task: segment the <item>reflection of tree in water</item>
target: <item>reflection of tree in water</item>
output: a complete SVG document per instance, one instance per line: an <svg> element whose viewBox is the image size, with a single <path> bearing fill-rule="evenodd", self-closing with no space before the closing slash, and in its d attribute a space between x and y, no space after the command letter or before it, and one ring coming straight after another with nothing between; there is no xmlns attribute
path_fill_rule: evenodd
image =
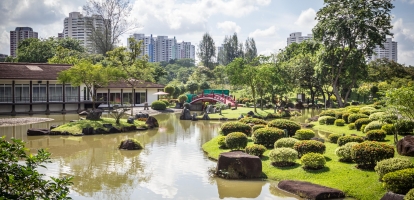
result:
<svg viewBox="0 0 414 200"><path fill-rule="evenodd" d="M294 197L298 198L298 196L292 194L282 190L278 188L278 183L274 182L276 183L272 183L269 185L269 189L270 193L276 197Z"/></svg>

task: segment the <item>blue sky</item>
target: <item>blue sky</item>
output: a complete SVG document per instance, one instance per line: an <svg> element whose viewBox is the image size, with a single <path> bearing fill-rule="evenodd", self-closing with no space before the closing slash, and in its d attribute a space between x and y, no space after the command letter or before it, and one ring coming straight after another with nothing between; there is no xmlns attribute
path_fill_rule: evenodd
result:
<svg viewBox="0 0 414 200"><path fill-rule="evenodd" d="M310 34L313 26L317 23L314 19L316 13L323 5L323 0L186 0L130 0L133 4L133 10L129 21L139 23L140 27L122 36L120 44L125 44L128 35L134 33L175 36L178 41L187 41L197 45L206 31L212 35L217 46L221 44L225 35L230 35L237 31L240 41L244 42L249 37L253 37L257 44L258 52L264 54L273 53L286 46L286 39L291 32L302 32L302 34ZM10 54L9 45L9 32L17 26L29 26L39 33L39 37L44 38L57 35L63 28L63 20L71 11L82 11L82 7L87 0L2 0L0 4L0 53ZM414 65L414 11L414 0L397 0L393 2L395 6L393 10L394 40L398 42L398 62L408 65Z"/></svg>

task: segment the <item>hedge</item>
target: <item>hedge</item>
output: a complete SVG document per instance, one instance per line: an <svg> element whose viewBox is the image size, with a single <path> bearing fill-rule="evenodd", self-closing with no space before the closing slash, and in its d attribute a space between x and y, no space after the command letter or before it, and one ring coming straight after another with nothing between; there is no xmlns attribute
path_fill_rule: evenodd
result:
<svg viewBox="0 0 414 200"><path fill-rule="evenodd" d="M373 141L365 141L365 142L357 144L353 146L351 151L352 159L356 162L358 167L368 169L374 169L375 166L377 162L390 158L394 157L394 147L391 145L386 144Z"/></svg>
<svg viewBox="0 0 414 200"><path fill-rule="evenodd" d="M363 118L368 118L368 116L364 114L351 114L350 116L349 114L348 121L350 123L355 123L356 120Z"/></svg>
<svg viewBox="0 0 414 200"><path fill-rule="evenodd" d="M300 140L308 140L314 137L315 137L315 132L313 130L307 129L299 129L301 130L297 130L294 137Z"/></svg>
<svg viewBox="0 0 414 200"><path fill-rule="evenodd" d="M284 147L287 148L291 148L293 149L295 143L299 141L298 139L292 138L282 138L278 140L277 140L274 145L274 148L280 148Z"/></svg>
<svg viewBox="0 0 414 200"><path fill-rule="evenodd" d="M304 140L302 141L297 142L294 144L294 148L297 152L298 150L298 156L301 157L305 154L310 152L323 154L325 152L326 148L325 144L324 144L321 142L313 140Z"/></svg>
<svg viewBox="0 0 414 200"><path fill-rule="evenodd" d="M414 188L414 168L407 168L409 169L404 169L389 173L385 174L383 178L384 186L386 189L399 194L403 194L403 195L407 193L413 188Z"/></svg>
<svg viewBox="0 0 414 200"><path fill-rule="evenodd" d="M251 134L251 127L248 125L244 123L240 122L227 122L223 124L222 123L221 130L221 134L225 136L229 134L229 133L236 132L240 132L244 133L248 136L252 135Z"/></svg>
<svg viewBox="0 0 414 200"><path fill-rule="evenodd" d="M355 142L362 143L364 140L364 138L360 136L342 136L338 138L337 143L340 146L342 146L349 142Z"/></svg>
<svg viewBox="0 0 414 200"><path fill-rule="evenodd" d="M243 149L247 146L248 140L247 135L241 132L232 132L227 135L225 139L226 146L230 149Z"/></svg>
<svg viewBox="0 0 414 200"><path fill-rule="evenodd" d="M279 139L284 137L284 131L280 129L271 127L267 127L265 128L257 129L253 134L252 139L255 144L259 144L263 145L267 147L273 147L274 143Z"/></svg>
<svg viewBox="0 0 414 200"><path fill-rule="evenodd" d="M267 150L265 146L256 144L252 144L254 145L246 146L245 151L245 153L252 155L258 156L261 157L266 150Z"/></svg>
<svg viewBox="0 0 414 200"><path fill-rule="evenodd" d="M313 152L305 154L301 158L301 162L304 166L302 167L306 169L311 169L315 170L320 169L324 167L326 163L326 159L325 158L322 154L318 153L314 153Z"/></svg>
<svg viewBox="0 0 414 200"><path fill-rule="evenodd" d="M286 129L288 132L289 136L293 136L297 130L298 130L302 127L297 123L286 119L275 119L277 120L273 120L269 122L268 123L268 127L273 127L281 129Z"/></svg>
<svg viewBox="0 0 414 200"><path fill-rule="evenodd" d="M378 174L380 182L382 179L385 174L399 170L410 168L414 168L414 164L409 160L404 158L389 158L391 159L386 159L381 161L377 163L374 169L377 174Z"/></svg>

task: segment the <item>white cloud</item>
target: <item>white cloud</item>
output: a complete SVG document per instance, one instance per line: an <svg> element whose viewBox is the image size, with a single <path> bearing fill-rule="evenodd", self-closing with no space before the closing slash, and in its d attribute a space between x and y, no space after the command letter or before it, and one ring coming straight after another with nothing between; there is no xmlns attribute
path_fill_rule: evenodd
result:
<svg viewBox="0 0 414 200"><path fill-rule="evenodd" d="M414 23L406 23L400 18L395 21L394 21L393 25L394 41L398 41L398 62L404 64L410 65L414 65Z"/></svg>
<svg viewBox="0 0 414 200"><path fill-rule="evenodd" d="M241 28L241 27L236 24L235 22L229 21L226 21L222 22L218 22L217 24L217 28L221 29L223 33L228 34L232 34L236 32L236 33L240 32Z"/></svg>
<svg viewBox="0 0 414 200"><path fill-rule="evenodd" d="M317 23L316 19L315 21L316 14L315 10L311 8L310 8L306 10L301 12L300 16L298 18L295 22L294 24L302 28L302 29L306 29L311 30Z"/></svg>
<svg viewBox="0 0 414 200"><path fill-rule="evenodd" d="M413 27L407 26L407 24L404 24L403 19L400 18L396 20L393 25L393 32L395 33L395 37L397 37L401 35L410 40L413 42L414 42L414 32Z"/></svg>
<svg viewBox="0 0 414 200"><path fill-rule="evenodd" d="M272 26L268 28L263 30L259 29L257 29L249 34L249 37L257 38L260 37L265 37L272 36L276 35L276 31L279 29L274 26Z"/></svg>
<svg viewBox="0 0 414 200"><path fill-rule="evenodd" d="M401 0L404 2L408 2L410 4L414 4L414 0Z"/></svg>

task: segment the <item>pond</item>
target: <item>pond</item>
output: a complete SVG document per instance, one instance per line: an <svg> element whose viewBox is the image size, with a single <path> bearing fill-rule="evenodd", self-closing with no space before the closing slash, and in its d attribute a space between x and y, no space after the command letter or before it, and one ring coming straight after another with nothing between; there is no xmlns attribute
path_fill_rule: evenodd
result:
<svg viewBox="0 0 414 200"><path fill-rule="evenodd" d="M161 126L157 129L118 134L83 136L26 136L27 128L48 128L52 125L58 125L76 119L80 119L78 115L38 115L34 117L45 117L54 118L54 121L25 125L6 127L0 127L0 135L22 139L27 143L27 147L34 153L40 148L48 149L52 154L53 163L46 165L47 169L39 170L49 176L74 176L70 196L74 199L158 199L162 198L181 199L221 199L246 198L269 199L298 199L293 195L282 191L277 188L277 182L267 181L235 181L209 177L208 170L216 167L216 162L208 159L201 148L202 144L217 136L221 121L180 121L178 114L161 114L155 116ZM116 149L121 141L128 138L134 138L140 141L144 146L144 150L134 151L123 151ZM294 121L303 121L312 115L311 111L302 111L304 115L300 117L296 117Z"/></svg>

